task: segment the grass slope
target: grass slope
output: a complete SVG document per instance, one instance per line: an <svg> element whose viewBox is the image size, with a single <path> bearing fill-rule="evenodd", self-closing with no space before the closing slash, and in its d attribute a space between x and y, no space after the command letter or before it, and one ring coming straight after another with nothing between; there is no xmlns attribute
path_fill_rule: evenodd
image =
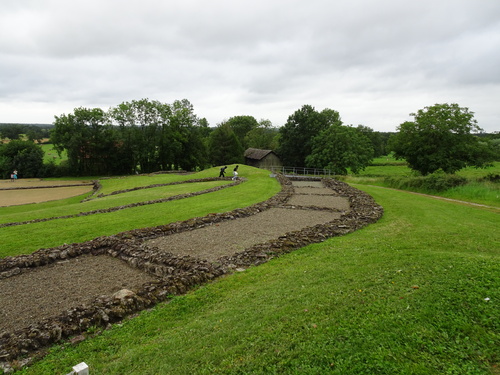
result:
<svg viewBox="0 0 500 375"><path fill-rule="evenodd" d="M30 253L40 248L54 247L66 243L81 242L101 236L110 235L138 228L155 226L206 215L213 212L224 212L240 207L245 207L267 199L277 193L280 189L279 182L269 177L269 172L246 166L240 166L240 176L248 179L248 181L233 187L215 192L180 200L125 209L120 211L18 226L0 228L0 257ZM135 192L106 197L84 203L79 202L82 197L31 205L0 208L1 222L15 222L43 217L51 217L72 214L82 211L119 205L132 201L152 199L151 193L159 198L181 193L178 184L157 189L142 190L144 199ZM158 183L163 183L218 176L218 168L213 168L199 173L187 175L157 175L150 177L142 177L104 180L103 194L136 186L146 186ZM198 185L192 184L182 184L182 192L195 191L214 186L212 183Z"/></svg>
<svg viewBox="0 0 500 375"><path fill-rule="evenodd" d="M500 175L500 162L494 162L491 166L481 169L471 167L465 168L457 172L456 175L462 177L467 178L468 182L464 185L449 189L445 191L431 191L423 189L419 190L422 193L434 194L452 199L463 200L496 207L500 207L500 185L486 180L488 176ZM363 171L356 175L352 174L342 178L347 182L354 184L363 184L390 187L398 187L397 181L403 182L408 179L417 178L418 174L413 171L404 163L399 162L390 157L376 158L373 165L369 166Z"/></svg>
<svg viewBox="0 0 500 375"><path fill-rule="evenodd" d="M53 217L57 217L67 215L74 215L78 213L110 208L171 197L176 195L196 192L215 187L229 184L232 181L210 181L159 187L137 190L90 200L81 203L82 196L65 199L64 202L58 201L57 204L50 204L51 202L40 203L36 204L24 205L22 209L17 209L13 206L3 208L4 213L0 218L0 223L21 222L42 218Z"/></svg>
<svg viewBox="0 0 500 375"><path fill-rule="evenodd" d="M498 214L482 209L371 186L357 186L373 196L385 209L384 217L379 222L349 235L306 247L263 265L225 278L161 305L75 346L65 345L54 348L47 357L22 374L45 374L66 373L75 364L85 360L93 374L430 374L498 374L500 338L500 280Z"/></svg>

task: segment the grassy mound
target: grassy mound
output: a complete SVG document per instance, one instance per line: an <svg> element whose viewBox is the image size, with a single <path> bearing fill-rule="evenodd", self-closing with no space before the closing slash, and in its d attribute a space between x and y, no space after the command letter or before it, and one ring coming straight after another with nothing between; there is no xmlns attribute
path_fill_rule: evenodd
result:
<svg viewBox="0 0 500 375"><path fill-rule="evenodd" d="M57 246L64 243L83 242L100 236L109 235L138 228L149 227L206 215L215 212L225 212L237 208L246 207L258 202L263 201L276 194L280 189L280 185L275 179L269 178L269 172L246 166L240 166L240 176L246 178L246 182L228 189L180 200L176 200L152 205L133 207L123 210L95 215L69 218L25 225L0 228L0 257L31 253L37 249ZM81 212L118 206L135 202L144 201L170 196L183 192L202 190L214 186L215 182L195 184L172 185L114 195L106 195L118 191L139 187L192 180L218 176L218 168L214 168L194 174L180 175L165 174L108 179L102 181L102 189L99 193L105 194L104 197L82 202L83 196L57 201L22 206L0 207L0 223L19 222L29 220L75 214ZM223 185L232 181L228 180L219 182Z"/></svg>

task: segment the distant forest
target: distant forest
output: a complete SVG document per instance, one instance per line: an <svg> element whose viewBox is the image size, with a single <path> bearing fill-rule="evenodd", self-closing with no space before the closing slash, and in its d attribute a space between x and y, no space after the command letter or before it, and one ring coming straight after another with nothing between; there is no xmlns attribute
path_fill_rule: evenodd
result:
<svg viewBox="0 0 500 375"><path fill-rule="evenodd" d="M175 170L194 171L225 164L244 163L244 151L249 148L273 150L285 166L331 169L334 174L345 175L350 171L356 174L370 164L374 157L384 156L397 149L397 132L378 132L364 125L343 125L339 112L328 108L318 111L310 105L305 105L290 115L282 127L274 127L269 120L263 119L259 121L252 116L245 115L232 117L213 127L209 126L208 121L195 115L192 103L185 99L176 101L171 104L142 99L122 103L105 111L99 108L75 108L73 113L56 116L53 124L40 124L0 123L0 175L7 176L15 169L20 171L21 177L46 177L72 175L82 176L103 175L120 175ZM50 143L58 153L67 155L67 159L60 165L44 164L40 143ZM500 136L497 132L493 134L481 133L470 139L469 146L481 137L481 144L489 150L499 149ZM430 141L423 141L425 146Z"/></svg>
<svg viewBox="0 0 500 375"><path fill-rule="evenodd" d="M15 123L0 123L0 140L6 138L13 140L18 139L22 136L26 136L29 140L41 142L44 139L48 139L50 136L50 130L54 128L54 124L37 124Z"/></svg>

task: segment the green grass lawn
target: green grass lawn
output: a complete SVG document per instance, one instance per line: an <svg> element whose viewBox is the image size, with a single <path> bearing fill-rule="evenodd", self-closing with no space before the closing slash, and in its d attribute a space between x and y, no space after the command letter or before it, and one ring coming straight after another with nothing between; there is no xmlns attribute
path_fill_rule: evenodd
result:
<svg viewBox="0 0 500 375"><path fill-rule="evenodd" d="M494 162L491 166L481 169L469 167L459 171L455 175L467 178L468 182L464 185L453 188L446 191L430 191L422 190L419 192L442 196L453 199L469 201L496 207L500 207L500 184L494 182L484 181L484 177L490 175L500 175L500 162ZM392 187L396 187L392 185L400 181L404 181L409 178L415 178L419 176L404 164L389 157L387 159L387 164L383 165L385 157L375 159L376 165L369 166L363 171L355 175L351 174L341 178L348 183Z"/></svg>
<svg viewBox="0 0 500 375"><path fill-rule="evenodd" d="M373 196L386 212L380 221L354 233L305 247L268 263L224 278L162 304L77 345L62 344L53 348L48 356L20 373L25 374L65 374L77 363L84 361L90 366L91 374L427 374L496 374L499 368L500 326L500 256L499 214L488 210L372 186L355 185ZM268 186L263 182L242 193L266 196ZM231 195L217 207L237 207L237 198ZM188 204L195 212L196 205L210 205L213 200L201 195L197 204ZM225 198L219 194L217 201Z"/></svg>
<svg viewBox="0 0 500 375"><path fill-rule="evenodd" d="M66 152L61 153L61 156L55 151L52 144L43 144L41 145L43 152L44 150L44 160L43 158L44 163L54 162L57 166L58 165L63 161L68 159L67 158Z"/></svg>
<svg viewBox="0 0 500 375"><path fill-rule="evenodd" d="M19 222L41 218L54 217L77 214L81 212L86 212L142 202L166 198L182 194L191 193L229 184L232 181L209 181L159 187L144 189L116 194L81 202L84 195L59 201L25 205L20 208L13 206L0 208L0 223Z"/></svg>

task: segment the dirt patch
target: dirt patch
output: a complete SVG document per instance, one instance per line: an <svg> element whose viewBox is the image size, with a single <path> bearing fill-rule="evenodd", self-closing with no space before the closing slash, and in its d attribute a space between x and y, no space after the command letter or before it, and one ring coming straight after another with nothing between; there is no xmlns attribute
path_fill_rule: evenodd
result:
<svg viewBox="0 0 500 375"><path fill-rule="evenodd" d="M324 188L324 186L322 182L317 180L315 180L309 179L311 180L307 180L293 181L291 182L294 187L309 187L320 188Z"/></svg>
<svg viewBox="0 0 500 375"><path fill-rule="evenodd" d="M133 290L148 282L155 280L152 276L130 266L121 260L107 256L99 256L86 255L37 268L30 272L18 275L12 278L0 279L0 331L12 331L20 327L27 327L32 323L53 316L59 315L62 311L81 304L88 303L96 296L112 294L122 289L128 289Z"/></svg>
<svg viewBox="0 0 500 375"><path fill-rule="evenodd" d="M177 255L186 255L215 262L220 257L234 254L256 244L276 238L289 232L302 229L306 227L328 222L339 218L340 214L327 211L301 210L295 210L283 208L273 208L252 216L217 224L193 231L176 234L147 241L146 244Z"/></svg>
<svg viewBox="0 0 500 375"><path fill-rule="evenodd" d="M335 209L341 211L345 211L349 210L349 204L348 200L342 197L323 195L325 196L311 195L296 195L292 196L288 203L289 205L296 206L310 206L326 208Z"/></svg>
<svg viewBox="0 0 500 375"><path fill-rule="evenodd" d="M331 189L325 188L323 188L306 186L304 187L294 187L295 191L296 194L317 195L332 195L332 193Z"/></svg>
<svg viewBox="0 0 500 375"><path fill-rule="evenodd" d="M13 182L10 180L4 180L0 181L0 207L44 202L68 198L84 194L93 190L93 184L88 181L46 181L39 179L19 179Z"/></svg>
<svg viewBox="0 0 500 375"><path fill-rule="evenodd" d="M76 186L74 187L42 188L36 189L10 190L2 190L0 193L0 207L44 202L63 199L81 195L93 191L93 186Z"/></svg>

